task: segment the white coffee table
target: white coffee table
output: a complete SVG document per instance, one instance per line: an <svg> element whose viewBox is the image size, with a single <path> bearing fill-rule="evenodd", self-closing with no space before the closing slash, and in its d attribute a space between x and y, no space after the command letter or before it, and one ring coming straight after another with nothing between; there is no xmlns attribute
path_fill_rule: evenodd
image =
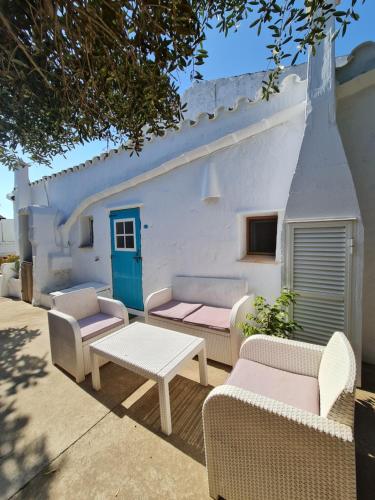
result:
<svg viewBox="0 0 375 500"><path fill-rule="evenodd" d="M135 322L91 344L90 349L92 376L92 385L95 390L101 390L98 357L104 358L145 377L158 382L161 419L161 429L166 435L170 435L172 431L169 391L169 383L178 372L185 361L198 355L199 364L200 384L208 386L205 341L201 338L138 322Z"/></svg>

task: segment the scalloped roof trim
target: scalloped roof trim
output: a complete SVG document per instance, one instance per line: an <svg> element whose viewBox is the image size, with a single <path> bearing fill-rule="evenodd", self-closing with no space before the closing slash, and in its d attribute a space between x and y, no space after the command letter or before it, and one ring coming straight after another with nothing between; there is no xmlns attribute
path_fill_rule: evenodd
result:
<svg viewBox="0 0 375 500"><path fill-rule="evenodd" d="M145 136L145 140L149 143L156 139L163 139L172 134L182 132L188 128L195 127L203 123L219 119L224 116L227 112L235 112L241 109L247 105L256 105L260 103L262 99L262 91L260 88L255 99L251 100L245 96L241 96L237 97L233 105L229 107L221 106L217 107L213 113L202 112L198 114L194 120L183 120L174 128L167 129L164 134L160 135L153 134ZM130 145L130 140L122 146L110 150L74 166L30 182L30 186L35 186L49 180L83 170L90 167L99 162L104 161L125 150L128 145ZM303 83L307 80L302 80L297 74L290 74L283 78L280 85L280 93L272 98L278 98L292 86Z"/></svg>

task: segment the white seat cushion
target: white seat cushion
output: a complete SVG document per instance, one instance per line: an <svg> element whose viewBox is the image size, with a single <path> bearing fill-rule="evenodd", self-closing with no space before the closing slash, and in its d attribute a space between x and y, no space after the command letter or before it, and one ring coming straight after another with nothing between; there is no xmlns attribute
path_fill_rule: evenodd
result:
<svg viewBox="0 0 375 500"><path fill-rule="evenodd" d="M317 378L298 374L278 369L249 360L243 359L239 359L226 382L226 384L235 386L270 398L309 412L319 415L320 406L319 397L319 386Z"/></svg>
<svg viewBox="0 0 375 500"><path fill-rule="evenodd" d="M183 320L187 316L202 306L202 304L196 303L191 303L183 302L175 300L170 301L150 310L150 314L170 319L179 320Z"/></svg>
<svg viewBox="0 0 375 500"><path fill-rule="evenodd" d="M221 330L225 331L229 331L230 327L230 319L231 309L218 307L207 306L203 306L197 310L183 319L183 322L204 326L209 328Z"/></svg>
<svg viewBox="0 0 375 500"><path fill-rule="evenodd" d="M86 341L104 332L112 329L117 326L120 327L124 323L123 319L101 313L100 313L84 318L83 318L78 321L80 328L82 339L82 341Z"/></svg>

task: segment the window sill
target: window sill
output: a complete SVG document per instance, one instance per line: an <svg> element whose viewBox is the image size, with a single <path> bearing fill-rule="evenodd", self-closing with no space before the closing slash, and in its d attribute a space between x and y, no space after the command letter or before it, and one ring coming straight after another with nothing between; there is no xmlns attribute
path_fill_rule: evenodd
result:
<svg viewBox="0 0 375 500"><path fill-rule="evenodd" d="M275 264L279 263L276 260L275 256L261 255L246 255L242 258L237 260L239 262L246 262L262 264Z"/></svg>
<svg viewBox="0 0 375 500"><path fill-rule="evenodd" d="M82 249L93 249L93 245L81 245L77 248Z"/></svg>

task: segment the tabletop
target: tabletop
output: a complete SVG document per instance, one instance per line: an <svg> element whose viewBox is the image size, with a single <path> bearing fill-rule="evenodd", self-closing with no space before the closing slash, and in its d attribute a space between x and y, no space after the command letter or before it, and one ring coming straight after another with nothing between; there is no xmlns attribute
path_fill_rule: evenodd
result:
<svg viewBox="0 0 375 500"><path fill-rule="evenodd" d="M200 345L204 346L204 340L201 338L150 325L138 322L135 322L93 343L90 346L97 355L103 354L108 356L121 364L142 368L151 373L158 374L165 371L168 366L172 367Z"/></svg>

